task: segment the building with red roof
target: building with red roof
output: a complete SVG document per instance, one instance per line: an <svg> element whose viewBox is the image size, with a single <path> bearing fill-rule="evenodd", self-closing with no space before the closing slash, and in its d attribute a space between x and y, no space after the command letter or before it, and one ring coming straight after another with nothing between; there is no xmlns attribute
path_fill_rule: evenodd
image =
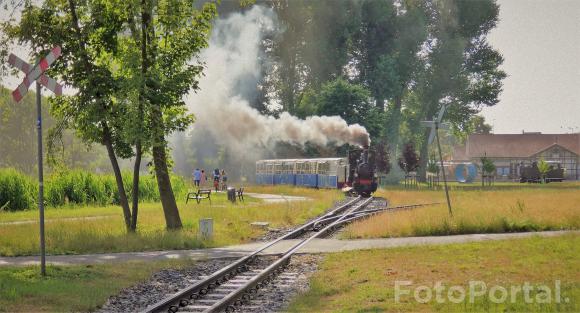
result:
<svg viewBox="0 0 580 313"><path fill-rule="evenodd" d="M485 156L493 160L497 170L497 177L507 179L519 179L519 169L521 165L528 165L541 159L558 164L565 169L565 178L569 180L579 180L580 170L577 166L580 162L580 133L568 134L543 134L538 132L530 133L525 132L521 134L473 134L468 137L464 145L454 147L453 162L471 162L479 164L481 157Z"/></svg>

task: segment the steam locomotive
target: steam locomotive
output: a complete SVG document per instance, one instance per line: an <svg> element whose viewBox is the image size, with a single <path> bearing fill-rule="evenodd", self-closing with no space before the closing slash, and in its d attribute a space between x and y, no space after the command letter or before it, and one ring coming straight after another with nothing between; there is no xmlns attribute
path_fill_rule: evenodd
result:
<svg viewBox="0 0 580 313"><path fill-rule="evenodd" d="M368 198L372 193L376 191L378 186L377 181L376 165L375 160L376 154L374 150L367 147L360 149L349 150L349 166L350 170L349 181L354 190L357 194Z"/></svg>

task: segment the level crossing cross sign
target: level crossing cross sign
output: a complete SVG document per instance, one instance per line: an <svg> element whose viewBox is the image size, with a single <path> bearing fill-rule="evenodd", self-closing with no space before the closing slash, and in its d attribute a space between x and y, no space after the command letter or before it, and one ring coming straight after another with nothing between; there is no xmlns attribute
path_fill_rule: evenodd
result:
<svg viewBox="0 0 580 313"><path fill-rule="evenodd" d="M13 98L16 102L20 102L28 91L31 84L36 81L37 130L38 144L38 170L39 192L38 202L39 210L40 240L41 259L40 262L42 275L46 276L44 218L44 195L43 172L42 134L41 85L58 95L62 95L62 86L55 80L44 74L50 65L54 63L61 54L61 46L56 46L43 58L34 66L32 66L15 55L11 53L8 60L10 65L24 72L26 75L22 82L12 93Z"/></svg>
<svg viewBox="0 0 580 313"><path fill-rule="evenodd" d="M38 80L38 82L57 95L62 95L62 86L55 80L44 74L44 73L48 68L61 54L61 50L60 46L56 46L35 66L33 67L29 64L13 54L10 55L8 60L9 64L27 74L22 82L12 93L13 98L16 102L20 102L23 97L27 93L30 86L34 81Z"/></svg>

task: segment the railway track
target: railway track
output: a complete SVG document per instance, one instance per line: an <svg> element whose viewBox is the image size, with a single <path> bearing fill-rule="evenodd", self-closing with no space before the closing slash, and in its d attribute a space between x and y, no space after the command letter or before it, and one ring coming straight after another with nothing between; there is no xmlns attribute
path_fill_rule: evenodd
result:
<svg viewBox="0 0 580 313"><path fill-rule="evenodd" d="M294 273L284 273L284 269L294 254L302 247L314 239L332 234L347 223L389 210L410 208L422 205L405 206L390 208L385 203L379 207L370 205L376 199L357 197L317 218L270 242L260 248L249 255L241 258L208 276L202 277L199 281L156 303L147 307L142 313L165 312L234 312L238 306L250 303L259 290L273 281L291 284ZM298 243L289 248L286 252L276 257L264 258L258 256L262 251L286 239L301 239Z"/></svg>

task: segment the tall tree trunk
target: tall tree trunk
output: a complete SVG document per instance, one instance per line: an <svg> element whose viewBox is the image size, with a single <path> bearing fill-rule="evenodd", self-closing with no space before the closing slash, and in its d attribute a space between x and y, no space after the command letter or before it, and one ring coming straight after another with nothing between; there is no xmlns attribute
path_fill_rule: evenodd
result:
<svg viewBox="0 0 580 313"><path fill-rule="evenodd" d="M159 103L151 103L152 145L153 160L157 182L167 227L169 229L180 229L182 224L172 188L170 178L167 162L165 134L162 111L161 107ZM151 26L151 7L147 0L141 0L142 12L141 24L142 34L142 41L141 45L142 53L142 71L144 82L146 85L148 70L148 65L152 63L149 58L155 60L155 53L150 51L154 50L149 39L155 37L154 30Z"/></svg>
<svg viewBox="0 0 580 313"><path fill-rule="evenodd" d="M385 111L385 99L381 97L376 97L376 101L375 104L378 109L382 111L381 112Z"/></svg>
<svg viewBox="0 0 580 313"><path fill-rule="evenodd" d="M168 170L166 153L164 145L154 145L152 149L153 154L153 158L158 187L166 221L166 225L168 229L178 229L182 227L182 224L172 188Z"/></svg>
<svg viewBox="0 0 580 313"><path fill-rule="evenodd" d="M136 231L137 223L138 212L139 198L139 189L140 169L142 154L142 148L139 140L136 145L136 151L134 167L133 174L132 199L132 205L131 220L130 227L131 231Z"/></svg>
<svg viewBox="0 0 580 313"><path fill-rule="evenodd" d="M423 138L425 138L421 146L420 153L419 167L418 172L418 176L419 181L424 182L426 179L426 170L429 157L429 147L428 138L430 134L431 128L429 127L424 130ZM426 105L424 117L424 120L432 120L437 119L435 115L437 111L438 106L436 101L439 100L432 101L426 100L425 105ZM439 98L433 97L435 99Z"/></svg>
<svg viewBox="0 0 580 313"><path fill-rule="evenodd" d="M421 183L426 181L426 173L428 158L429 158L428 153L429 143L427 142L427 138L428 138L431 130L432 129L428 128L427 129L423 131L425 140L423 142L420 149L420 154L418 173L418 179Z"/></svg>
<svg viewBox="0 0 580 313"><path fill-rule="evenodd" d="M391 155L396 156L398 151L399 144L401 117L402 100L400 96L394 97L394 105L392 109L392 113L387 126L388 132L387 137L390 145Z"/></svg>
<svg viewBox="0 0 580 313"><path fill-rule="evenodd" d="M146 100L146 88L145 79L148 69L147 46L147 28L150 21L146 0L141 0L141 17L142 17L140 42L141 46L141 60L142 64L141 68L142 80L139 93L138 116L138 122L143 124L144 114L144 103ZM135 143L135 150L136 152L133 172L132 199L132 215L131 226L132 230L136 230L139 205L139 191L140 169L142 158L142 142L139 136L143 133L140 131ZM134 21L130 16L129 21L129 25L132 34L135 40L138 41L139 37L134 26ZM142 129L142 124L139 125L140 130Z"/></svg>
<svg viewBox="0 0 580 313"><path fill-rule="evenodd" d="M107 123L104 121L102 122L103 128L103 143L106 147L111 164L114 173L118 191L120 204L122 208L127 231L130 232L135 229L131 227L132 223L132 218L127 195L124 187L122 175L114 149L111 131L108 127ZM74 0L69 0L68 3L69 9L71 13L71 20L73 29L78 41L79 47L82 52L82 58L85 70L90 73L93 69L92 65L89 60L88 54L86 50L86 41L82 34ZM101 101L102 109L107 112L106 106Z"/></svg>
<svg viewBox="0 0 580 313"><path fill-rule="evenodd" d="M123 180L121 172L112 143L112 140L110 132L107 126L105 124L103 131L103 143L106 147L108 154L113 170L116 181L118 191L119 195L119 200L123 211L124 219L127 231L133 231L131 224L131 211L130 213L128 198L124 187Z"/></svg>

